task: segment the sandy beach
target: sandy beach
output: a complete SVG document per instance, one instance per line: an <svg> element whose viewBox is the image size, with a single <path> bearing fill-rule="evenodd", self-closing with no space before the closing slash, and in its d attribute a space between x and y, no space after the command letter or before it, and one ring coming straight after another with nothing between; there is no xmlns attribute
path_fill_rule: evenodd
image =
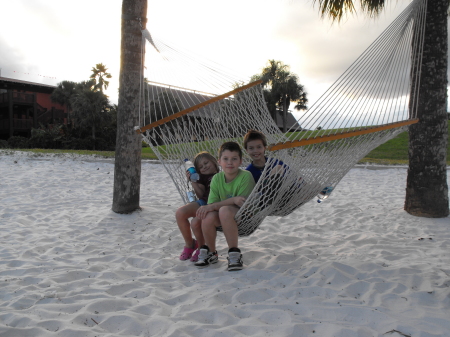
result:
<svg viewBox="0 0 450 337"><path fill-rule="evenodd" d="M390 166L382 170L372 166L354 168L340 183L327 201L319 205L314 199L287 217L268 217L253 235L240 239L246 269L238 272L226 272L227 247L223 235L218 235L219 263L204 269L197 269L191 262L178 259L184 243L175 222L174 213L182 200L161 164L149 162L142 163L141 210L127 216L111 212L114 168L112 161L89 157L64 155L36 155L20 152L0 151L0 337L33 337L56 336L66 337L159 336L306 336L335 337L412 336L416 337L450 336L450 218L434 219L413 217L403 210L407 168Z"/></svg>

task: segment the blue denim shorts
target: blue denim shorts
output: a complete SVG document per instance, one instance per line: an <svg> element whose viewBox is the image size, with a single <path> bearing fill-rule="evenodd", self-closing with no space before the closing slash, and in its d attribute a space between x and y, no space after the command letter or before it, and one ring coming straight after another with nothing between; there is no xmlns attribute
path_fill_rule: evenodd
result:
<svg viewBox="0 0 450 337"><path fill-rule="evenodd" d="M197 202L199 206L203 206L207 204L203 199L199 199L195 201Z"/></svg>

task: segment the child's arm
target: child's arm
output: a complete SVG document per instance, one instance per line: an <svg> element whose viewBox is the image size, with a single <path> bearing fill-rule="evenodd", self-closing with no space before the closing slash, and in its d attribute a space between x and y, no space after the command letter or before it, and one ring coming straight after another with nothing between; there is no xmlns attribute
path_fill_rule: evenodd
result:
<svg viewBox="0 0 450 337"><path fill-rule="evenodd" d="M271 167L269 175L273 175L278 174L282 175L286 173L286 171L288 168L286 164L285 164L281 161L277 159L272 158L268 158L268 162L269 160L270 162Z"/></svg>
<svg viewBox="0 0 450 337"><path fill-rule="evenodd" d="M197 182L190 181L190 179L190 175L191 175L189 171L186 171L186 176L188 180L189 181L191 182L191 184L197 197L198 198L200 199L204 194L206 190L206 187L202 184Z"/></svg>
<svg viewBox="0 0 450 337"><path fill-rule="evenodd" d="M191 182L193 188L195 193L196 193L197 197L200 198L204 195L206 191L206 187L202 184L197 182Z"/></svg>
<svg viewBox="0 0 450 337"><path fill-rule="evenodd" d="M270 175L280 174L284 174L285 172L285 168L281 165L277 164L279 165L277 165L270 171Z"/></svg>
<svg viewBox="0 0 450 337"><path fill-rule="evenodd" d="M197 211L196 216L202 219L205 217L208 212L217 211L224 206L231 205L235 205L241 208L245 202L246 198L252 191L255 185L255 183L252 175L247 171L245 176L241 183L240 189L236 192L239 196L234 197L222 200L220 200L219 196L215 192L214 177L211 185L210 196L208 200L210 204L200 207Z"/></svg>

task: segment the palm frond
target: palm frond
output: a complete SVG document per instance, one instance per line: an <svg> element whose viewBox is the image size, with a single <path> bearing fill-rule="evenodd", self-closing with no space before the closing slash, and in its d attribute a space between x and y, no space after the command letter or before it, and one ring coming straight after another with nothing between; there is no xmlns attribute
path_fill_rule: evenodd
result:
<svg viewBox="0 0 450 337"><path fill-rule="evenodd" d="M351 0L313 0L313 5L317 5L315 4L318 3L319 10L322 18L328 17L334 22L340 22L345 14L355 14L357 11L355 7L355 1ZM375 17L379 15L384 9L386 0L359 0L359 4L361 11L370 17Z"/></svg>
<svg viewBox="0 0 450 337"><path fill-rule="evenodd" d="M385 6L385 0L361 0L360 4L363 11L366 14L370 17L377 17L380 13L380 12L384 10Z"/></svg>
<svg viewBox="0 0 450 337"><path fill-rule="evenodd" d="M344 14L348 13L353 14L355 11L354 1L350 0L314 0L313 2L314 6L318 1L319 6L319 10L321 14L322 18L329 17L333 22L337 21L338 22L343 18Z"/></svg>

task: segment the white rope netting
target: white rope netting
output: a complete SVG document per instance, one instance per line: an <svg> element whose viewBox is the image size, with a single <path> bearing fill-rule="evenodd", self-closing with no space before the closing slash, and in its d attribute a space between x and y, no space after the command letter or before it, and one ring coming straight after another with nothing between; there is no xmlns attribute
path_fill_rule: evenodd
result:
<svg viewBox="0 0 450 337"><path fill-rule="evenodd" d="M334 189L343 176L361 159L376 147L406 130L409 124L415 122L420 68L426 4L426 0L414 0L402 13L367 50L363 53L313 106L300 117L298 124L302 127L301 131L293 129L286 133L282 133L272 118L265 103L261 85L256 83L249 84L217 64L177 48L173 48L144 31L143 36L147 42L145 80L142 84L141 120L138 130L160 159L176 186L184 203L189 202L185 193L192 189L186 180L184 162L185 158L192 160L198 152L207 151L215 156L221 144L227 141L236 141L242 145L242 137L250 128L263 132L271 145L267 157L281 160L285 164L281 172L274 174L269 160L259 181L236 217L239 224L239 235L250 235L268 215L287 215L313 198L325 188ZM244 165L249 164L250 158L244 154Z"/></svg>

